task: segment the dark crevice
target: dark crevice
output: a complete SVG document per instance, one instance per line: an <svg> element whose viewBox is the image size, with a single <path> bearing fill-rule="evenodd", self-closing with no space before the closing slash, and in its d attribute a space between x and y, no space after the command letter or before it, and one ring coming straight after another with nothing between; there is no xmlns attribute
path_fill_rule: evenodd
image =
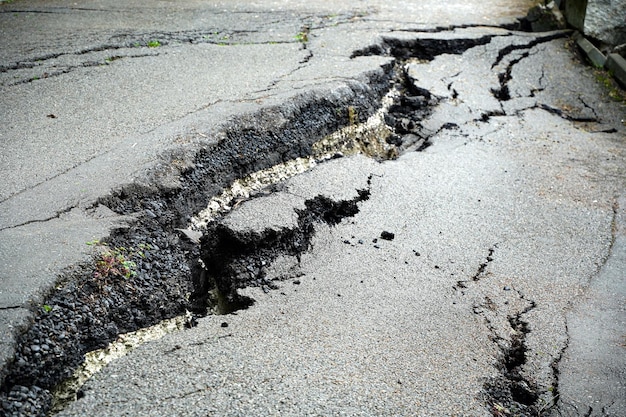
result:
<svg viewBox="0 0 626 417"><path fill-rule="evenodd" d="M407 151L422 151L431 145L430 137L434 136L434 132L429 131L422 126L422 120L427 119L440 99L434 96L426 89L420 87L412 82L403 63L399 62L395 67L396 78L395 82L401 93L394 101L384 116L385 123L393 133L386 139L387 143L396 146L400 152ZM449 123L444 127L450 129L455 128L454 123Z"/></svg>
<svg viewBox="0 0 626 417"><path fill-rule="evenodd" d="M312 51L308 50L307 51L307 55L298 63L300 64L304 64L309 63L309 62L313 57L314 56ZM300 67L297 69L301 69L303 67Z"/></svg>
<svg viewBox="0 0 626 417"><path fill-rule="evenodd" d="M536 307L535 301L530 301L530 305L521 312L508 318L509 322L514 333L511 339L511 344L508 350L504 351L504 365L506 370L505 377L511 381L511 393L513 401L528 406L533 406L538 399L537 389L532 382L525 379L521 374L522 368L527 362L526 354L527 350L526 342L526 338L530 330L528 323L522 317Z"/></svg>
<svg viewBox="0 0 626 417"><path fill-rule="evenodd" d="M192 305L197 313L205 314L208 306L218 306L219 313L226 314L250 306L253 300L238 294L238 289L254 286L262 288L267 291L276 287L266 276L266 270L279 255L295 257L299 262L301 254L310 248L316 225L322 223L335 227L344 218L353 216L359 212L358 203L367 200L370 195L370 190L358 190L358 196L350 200L335 201L321 195L305 202L305 209L296 211L298 217L297 226L293 228L267 229L259 232L233 230L220 222L209 225L201 243L201 259L204 266L195 268L194 283L195 290L191 297ZM210 300L211 290L216 300Z"/></svg>
<svg viewBox="0 0 626 417"><path fill-rule="evenodd" d="M539 398L538 389L533 382L524 377L522 370L527 361L526 354L528 349L526 345L526 338L531 330L529 324L523 317L536 307L536 303L531 300L527 300L521 292L517 291L520 299L528 303L527 307L507 318L510 328L508 340L501 337L495 326L490 318L490 314L497 313L497 305L486 295L482 304L473 306L473 312L483 317L490 333L490 338L497 346L501 353L498 363L501 375L485 382L484 386L485 400L490 405L495 416L500 416L500 409L507 409L515 415L525 416L530 415L535 415ZM486 258L479 266L470 279L458 281L453 287L454 291L468 289L470 284L477 285L486 274L487 268L494 259L493 256L499 244L494 244L488 251ZM464 290L459 293L465 295ZM509 287L506 291L512 291Z"/></svg>
<svg viewBox="0 0 626 417"><path fill-rule="evenodd" d="M484 112L482 113L480 118L479 119L475 119L474 121L486 123L490 121L491 117L506 116L506 113L502 111L487 111L489 112Z"/></svg>
<svg viewBox="0 0 626 417"><path fill-rule="evenodd" d="M501 376L488 380L484 385L487 401L493 407L494 415L496 415L499 407L509 410L514 415L527 416L540 414L541 407L539 403L539 390L535 383L523 376L523 368L527 362L527 352L526 339L531 330L524 316L536 307L535 301L527 300L530 305L523 310L508 317L512 335L508 343L498 343L502 355L499 361ZM520 292L520 299L526 299Z"/></svg>
<svg viewBox="0 0 626 417"><path fill-rule="evenodd" d="M599 120L599 117L596 111L593 107L588 105L583 99L582 97L579 97L580 102L582 103L584 107L588 109L593 113L594 117L595 120Z"/></svg>
<svg viewBox="0 0 626 417"><path fill-rule="evenodd" d="M520 21L508 24L497 25L471 24L466 24L443 26L438 26L434 28L415 29L411 28L405 29L392 29L391 32L402 32L425 33L436 33L453 31L457 29L480 28L485 28L502 29L514 31L518 30L522 30L522 26Z"/></svg>
<svg viewBox="0 0 626 417"><path fill-rule="evenodd" d="M530 50L539 44L549 42L555 39L562 38L569 34L569 32L559 32L547 36L539 37L527 43L518 45L510 45L500 50L496 59L491 68L495 68L505 57L518 50L526 50L526 52L522 53L519 57L510 61L503 72L499 73L498 76L500 87L491 91L494 97L500 101L507 101L511 99L508 83L512 78L512 71L515 65L531 55L531 51ZM542 78L543 76L543 69L542 71Z"/></svg>
<svg viewBox="0 0 626 417"><path fill-rule="evenodd" d="M60 218L63 214L67 214L72 210L78 207L77 205L73 205L62 210L58 211L53 215L49 217L44 219L40 219L32 220L18 224L2 228L0 228L0 231L17 228L25 226L36 223L44 223L56 219Z"/></svg>
<svg viewBox="0 0 626 417"><path fill-rule="evenodd" d="M499 51L498 55L491 67L492 69L496 67L504 58L506 56L517 50L528 50L539 44L549 42L553 40L563 38L569 36L571 32L569 31L561 31L544 36L538 37L527 43L523 44L517 44L509 45Z"/></svg>
<svg viewBox="0 0 626 417"><path fill-rule="evenodd" d="M528 50L518 58L509 62L505 71L499 74L498 75L499 82L500 86L498 89L492 89L492 95L500 101L507 101L511 99L508 83L512 78L512 74L513 67L524 59L531 55Z"/></svg>
<svg viewBox="0 0 626 417"><path fill-rule="evenodd" d="M551 366L553 377L552 388L551 392L552 396L552 402L554 407L557 409L560 401L559 380L560 382L560 371L559 366L564 355L569 346L570 339L569 330L566 322L565 327L565 331L567 336L566 340L559 353L557 357L555 357L551 364Z"/></svg>
<svg viewBox="0 0 626 417"><path fill-rule="evenodd" d="M488 251L485 261L481 263L472 277L468 280L459 280L453 287L455 290L468 288L467 284L470 282L478 282L485 274L486 269L493 260L493 255L498 245L494 244Z"/></svg>
<svg viewBox="0 0 626 417"><path fill-rule="evenodd" d="M485 262L481 263L476 273L472 276L472 280L475 281L479 281L482 276L483 276L488 265L493 261L493 257L492 256L494 253L495 249L497 246L497 244L495 245L489 249Z"/></svg>
<svg viewBox="0 0 626 417"><path fill-rule="evenodd" d="M499 35L486 35L479 38L435 39L437 38L411 39L400 39L388 37L384 37L381 43L356 51L351 56L351 58L374 55L391 56L401 60L412 58L431 61L437 56L444 54L461 54L471 48L490 43L493 37Z"/></svg>
<svg viewBox="0 0 626 417"><path fill-rule="evenodd" d="M531 108L538 108L560 117L564 119L569 121L580 122L598 122L598 119L594 117L579 116L579 117L569 115L566 111L556 108L550 106L542 103L541 103Z"/></svg>

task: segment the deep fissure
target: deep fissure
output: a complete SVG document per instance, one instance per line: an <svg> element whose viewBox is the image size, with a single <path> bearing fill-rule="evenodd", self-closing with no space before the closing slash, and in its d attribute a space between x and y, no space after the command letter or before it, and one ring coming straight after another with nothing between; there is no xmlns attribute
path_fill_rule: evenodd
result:
<svg viewBox="0 0 626 417"><path fill-rule="evenodd" d="M518 403L528 406L533 406L538 398L535 387L526 379L521 374L521 368L526 362L526 354L527 350L526 341L526 336L530 331L528 323L522 319L522 316L535 307L534 301L530 307L508 319L511 327L514 333L511 339L511 345L505 353L504 364L506 371L505 376L511 383L510 388L512 400Z"/></svg>
<svg viewBox="0 0 626 417"><path fill-rule="evenodd" d="M537 403L540 397L539 390L535 384L523 375L523 367L527 362L526 354L528 350L526 343L527 336L531 331L529 324L523 317L537 307L536 303L526 298L520 291L516 290L520 299L528 303L527 307L507 317L511 335L508 339L499 335L494 324L485 311L497 312L497 307L489 296L485 296L484 303L474 306L473 312L483 317L488 328L491 333L491 339L501 352L498 364L501 374L496 378L485 381L483 386L486 403L490 405L494 411L494 415L499 415L495 408L502 407L513 412L532 413L537 410ZM467 280L460 280L452 287L456 290L466 290L471 284L480 285L481 280L487 273L487 268L494 260L494 254L499 244L495 244L488 249L485 261L480 263L475 273ZM511 291L512 287L505 290ZM465 295L464 291L460 294Z"/></svg>
<svg viewBox="0 0 626 417"><path fill-rule="evenodd" d="M559 32L557 33L535 39L527 43L518 45L510 45L500 50L494 63L492 64L491 69L493 69L501 63L505 57L518 50L526 50L526 52L522 53L519 57L512 60L508 63L504 71L499 73L498 76L500 87L492 90L492 94L500 101L507 101L511 99L508 83L512 78L512 71L515 65L530 56L532 48L542 43L550 42L550 41L567 36L570 32Z"/></svg>
<svg viewBox="0 0 626 417"><path fill-rule="evenodd" d="M516 415L532 415L539 414L541 408L538 403L540 399L540 389L530 380L524 376L523 369L527 362L527 356L528 348L526 342L527 336L531 331L529 324L523 317L537 307L533 300L527 300L524 295L518 291L520 299L528 301L529 305L522 310L507 318L511 331L510 341L497 340L497 344L501 352L500 364L501 376L486 381L484 387L487 403L491 405L495 415L499 415L499 407L508 410Z"/></svg>
<svg viewBox="0 0 626 417"><path fill-rule="evenodd" d="M477 38L465 38L439 39L435 38L411 39L401 39L390 37L383 37L382 42L354 52L351 57L368 56L372 55L391 56L400 60L406 60L410 58L431 61L437 56L444 54L461 54L471 48L490 43L493 37L498 36L494 34L490 34Z"/></svg>
<svg viewBox="0 0 626 417"><path fill-rule="evenodd" d="M467 285L470 282L478 282L485 274L485 272L490 263L494 260L493 256L496 249L498 245L496 244L489 248L485 261L481 263L474 274L470 280L459 280L453 287L455 290L468 288Z"/></svg>
<svg viewBox="0 0 626 417"><path fill-rule="evenodd" d="M140 215L139 220L115 231L102 244L111 249L146 247L142 255L127 258L136 264L135 275L129 278L109 276L99 280L94 279L92 265L86 264L73 269L63 280L63 284L51 293L37 309L34 321L24 333L18 336L15 359L8 367L0 395L0 401L19 402L23 396L32 407L28 414L45 415L52 405L51 390L70 377L88 351L103 348L119 334L129 332L184 313L188 310L202 311L198 307L198 288L193 288L194 260L199 258L199 246L178 231L185 228L193 214L205 207L209 198L237 178L284 161L313 154L312 146L320 138L348 125L362 122L375 111L384 93L391 88L391 65L366 74L365 82L347 81L342 99L331 98L327 95L313 93L303 96L296 106L269 108L226 124L221 139L214 147L201 150L178 171L181 186L175 189L151 186L129 185L98 202L121 214ZM351 202L334 204L321 198L308 203L316 214L304 226L311 228L314 218L333 225L337 215L349 215ZM157 185L159 172L157 167L154 177ZM227 310L235 306L229 301ZM181 155L172 155L173 160Z"/></svg>
<svg viewBox="0 0 626 417"><path fill-rule="evenodd" d="M205 313L207 306L217 305L219 314L229 313L251 305L253 301L238 294L237 289L255 286L268 290L277 288L266 276L266 270L278 256L283 255L294 257L300 262L300 255L310 248L311 240L315 233L315 224L337 225L342 219L353 216L359 212L358 203L365 201L370 197L370 190L357 190L357 197L350 200L335 201L321 195L304 202L306 209L295 209L297 216L297 228L266 229L260 232L233 230L221 223L210 224L201 243L201 256L202 265L195 269L194 281L196 290L192 296L192 302L199 313ZM217 290L218 302L209 303L208 297L212 289Z"/></svg>

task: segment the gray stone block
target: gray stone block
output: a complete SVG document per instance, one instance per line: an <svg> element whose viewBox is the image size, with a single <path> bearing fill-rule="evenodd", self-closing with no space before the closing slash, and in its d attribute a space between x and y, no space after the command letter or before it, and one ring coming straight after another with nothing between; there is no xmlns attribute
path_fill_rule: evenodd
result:
<svg viewBox="0 0 626 417"><path fill-rule="evenodd" d="M585 16L587 5L587 0L566 0L564 13L568 23L575 28L579 30L584 31L584 26Z"/></svg>
<svg viewBox="0 0 626 417"><path fill-rule="evenodd" d="M584 22L584 32L586 36L591 37L609 45L617 45L626 42L626 1L602 0L588 0Z"/></svg>
<svg viewBox="0 0 626 417"><path fill-rule="evenodd" d="M598 40L608 45L617 45L626 42L626 1L600 0L566 0L565 3L564 13L568 23L585 34L587 36Z"/></svg>
<svg viewBox="0 0 626 417"><path fill-rule="evenodd" d="M590 42L583 36L579 33L576 33L574 37L577 43L591 62L598 67L603 67L606 61L606 57Z"/></svg>
<svg viewBox="0 0 626 417"><path fill-rule="evenodd" d="M618 54L613 53L608 56L606 63L606 68L613 73L613 75L618 82L624 87L626 87L626 61L623 57Z"/></svg>

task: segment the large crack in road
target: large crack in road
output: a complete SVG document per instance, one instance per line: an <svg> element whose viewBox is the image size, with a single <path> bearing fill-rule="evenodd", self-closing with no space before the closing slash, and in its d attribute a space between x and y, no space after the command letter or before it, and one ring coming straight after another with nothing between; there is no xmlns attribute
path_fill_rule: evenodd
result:
<svg viewBox="0 0 626 417"><path fill-rule="evenodd" d="M425 263L415 267L419 276L430 276L434 282L419 282L459 304L444 322L453 327L456 320L486 333L486 338L458 343L484 349L486 356L474 360L481 378L465 377L447 383L457 388L467 381L474 399L465 405L467 391L451 404L419 404L398 400L408 414L422 406L434 414L461 410L462 415L541 415L558 403L558 363L567 344L567 330L558 319L552 322L544 317L567 307L591 274L588 261L604 247L602 237L570 238L591 254L580 255L584 263L570 265L553 253L559 268L546 284L547 272L532 264L517 272L505 263L521 267L526 261L514 255L525 246L515 243L519 235L536 237L549 221L557 221L548 215L534 223L522 210L539 217L548 208L569 211L572 222L558 220L558 229L544 231L555 240L585 224L581 212L591 211L593 227L604 227L604 208L577 207L581 189L558 189L567 201L546 202L543 175L559 176L559 169L572 169L567 163L538 165L510 159L516 151L542 156L530 147L537 136L548 135L538 123L550 124L553 136L565 130L579 144L586 140L585 130L624 132L617 110L598 100L596 90L578 91L574 101L555 92L571 81L564 77L550 83L543 80L559 66L546 61L546 51L557 54L562 63L570 59L564 47L569 33L525 34L505 28L467 27L425 32L394 33L367 49L354 52L353 57L375 54L395 57L395 63L368 74L364 81L346 81L339 94L310 93L294 104L272 108L233 120L213 147L194 156L174 155L166 177L171 179L169 188L135 185L104 198L98 203L117 213L137 218L98 244L93 264L81 265L64 277L46 300L30 328L20 336L17 352L3 383L2 402L9 415L45 415L52 405L52 391L75 372L87 352L103 348L122 335L192 311L195 315L184 322L190 327L209 312L230 313L250 306L254 297L239 292L257 286L271 298L285 280L298 287L302 278L314 275L316 239L329 239L339 232L345 249L383 252L398 265L408 248L390 243L403 231L412 239L419 235L423 242L409 240L411 255ZM238 196L223 190L274 166L285 167L292 161L310 161L298 174L328 159L322 166L356 165L351 170L364 185L341 193L311 191L273 180ZM491 171L512 190L519 190L518 208L502 207L489 192L452 188L455 181L465 185L475 174L470 166L457 166L457 172L436 169L453 167L456 161L443 158L466 146L470 163L489 156L495 160L477 168L486 176ZM384 229L384 238L369 236L358 225L371 215L383 226L385 205L370 198L393 199L391 178L404 183L399 194L424 193L429 201L402 203L394 235ZM427 232L412 229L407 216L418 214L412 203L441 224L420 224ZM400 173L402 165L416 177L434 174L427 188L419 188ZM545 137L552 153L580 159L580 153ZM212 211L212 219L198 222L198 215L221 195L225 206ZM523 78L518 69L532 59L541 60L541 70ZM206 391L201 386L161 399L184 400ZM288 213L276 221L263 208L283 206ZM451 396L451 391L418 394L425 401ZM513 134L533 126L537 130L516 143ZM480 180L495 192L506 190L485 176ZM561 291L558 303L544 288L553 284ZM385 163L363 162L350 154L366 154ZM600 201L612 192L592 182ZM443 211L455 214L469 223L457 225ZM458 227L466 242L461 243L447 227ZM443 197L466 206L438 206ZM608 163L602 170L616 173L620 162ZM416 389L415 384L399 378L396 385ZM519 179L533 170L540 171L532 181ZM367 409L372 414L383 415L387 407ZM84 412L79 401L67 414ZM543 248L555 243L538 240L532 243ZM411 289L414 273L402 278ZM431 336L441 344L452 340L443 336ZM484 239L475 236L481 227L488 230ZM481 221L473 225L463 209ZM511 165L518 178L508 176L507 163ZM426 163L413 151L426 151ZM163 185L163 170L153 170ZM101 263L108 259L114 264L104 270ZM379 120L378 128L371 128L371 118ZM438 262L431 271L426 269L429 261ZM510 221L517 215L526 226ZM87 395L78 386L77 397Z"/></svg>

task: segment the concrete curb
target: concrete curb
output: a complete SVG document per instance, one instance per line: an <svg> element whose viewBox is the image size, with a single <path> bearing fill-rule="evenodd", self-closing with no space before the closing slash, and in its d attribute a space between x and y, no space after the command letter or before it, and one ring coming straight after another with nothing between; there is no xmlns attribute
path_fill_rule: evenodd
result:
<svg viewBox="0 0 626 417"><path fill-rule="evenodd" d="M626 61L623 57L618 54L613 53L609 55L605 64L605 68L612 72L613 75L622 86L626 89Z"/></svg>
<svg viewBox="0 0 626 417"><path fill-rule="evenodd" d="M598 67L604 67L607 59L600 50L599 50L579 32L574 33L574 38L578 45L583 51L591 62Z"/></svg>
<svg viewBox="0 0 626 417"><path fill-rule="evenodd" d="M575 32L573 36L574 39L578 45L593 65L604 68L611 72L614 78L619 82L622 87L626 88L626 60L618 54L614 53L608 55L608 58L579 32Z"/></svg>

